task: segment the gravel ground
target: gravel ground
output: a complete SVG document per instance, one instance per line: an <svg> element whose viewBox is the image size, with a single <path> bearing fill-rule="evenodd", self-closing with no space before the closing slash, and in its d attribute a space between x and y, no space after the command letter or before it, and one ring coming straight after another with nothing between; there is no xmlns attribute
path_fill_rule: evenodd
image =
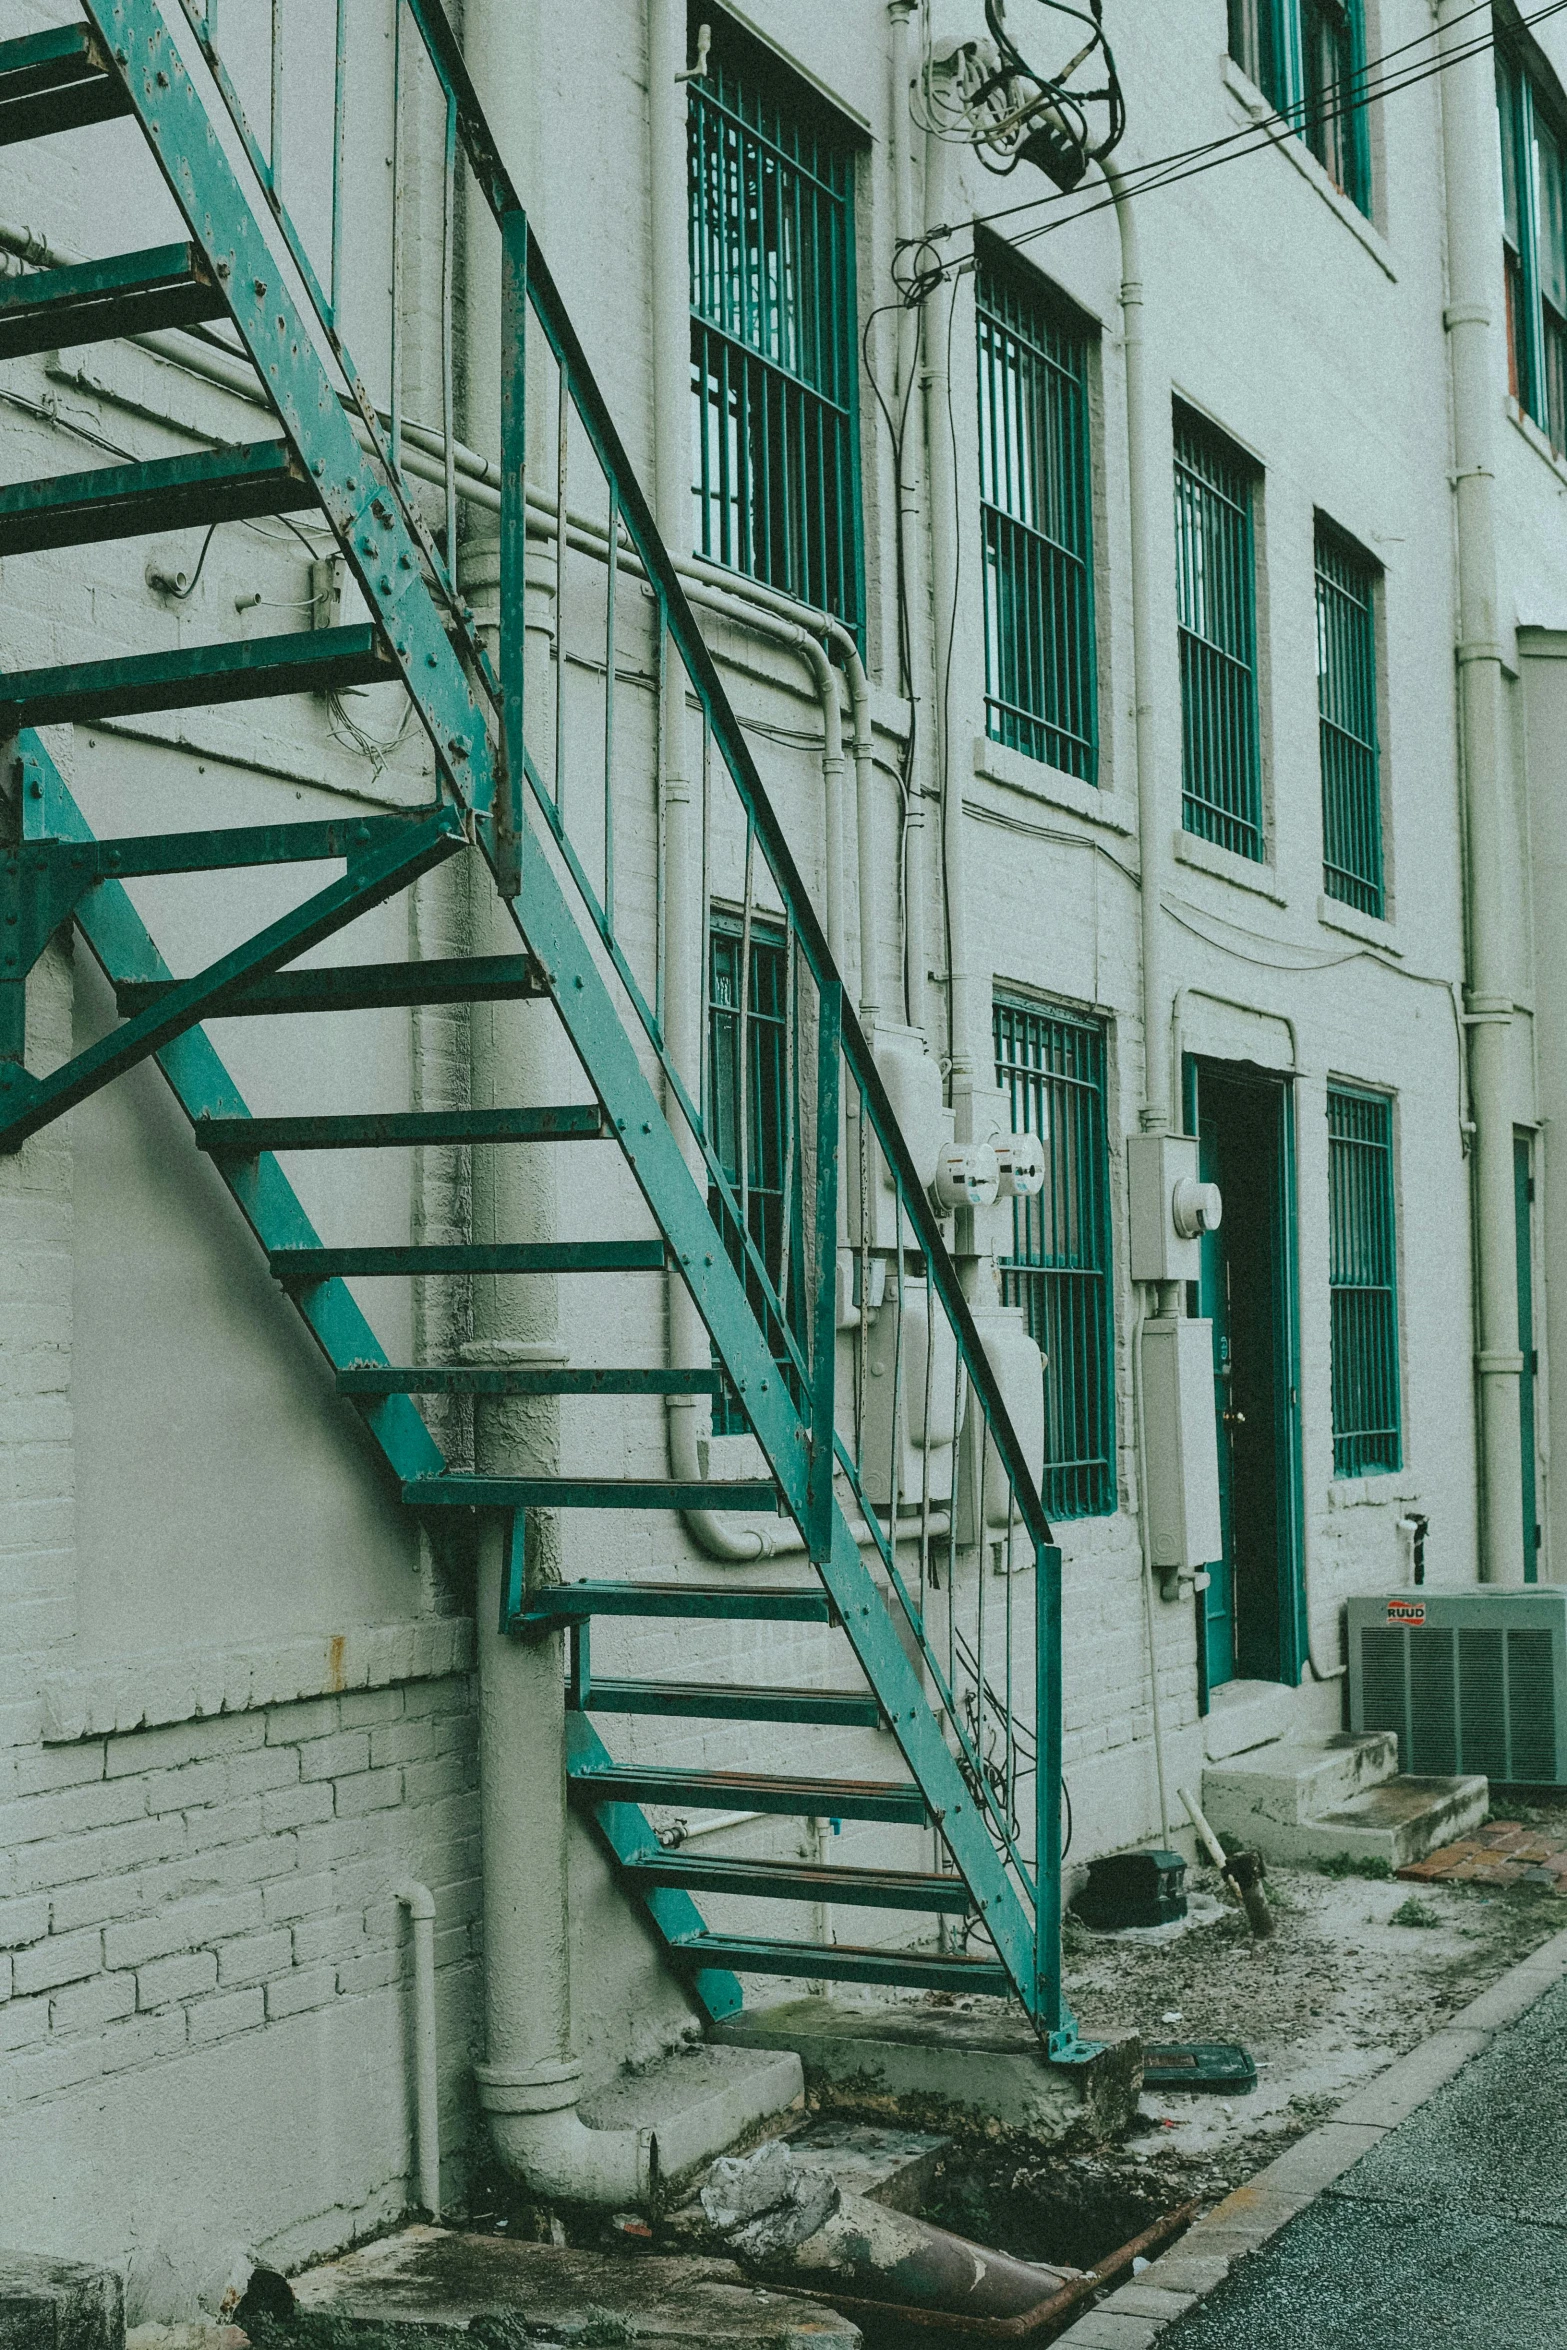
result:
<svg viewBox="0 0 1567 2350"><path fill-rule="evenodd" d="M1277 1868L1265 1881L1278 1928L1269 1940L1255 1942L1239 1912L1222 1902L1215 1872L1190 1871L1191 1916L1184 1924L1138 1933L1097 1935L1069 1918L1066 1937L1067 1988L1083 2031L1135 2028L1148 2040L1239 2041L1257 2064L1258 2088L1240 2097L1144 2093L1132 2133L1117 2146L1057 2154L1012 2142L968 2149L947 2174L928 2216L1025 2257L1091 2263L1177 2204L1193 2199L1210 2206L1321 2119L1355 2086L1419 2042L1532 1949L1567 1925L1567 1900L1533 1885L1491 1888L1421 1884Z"/></svg>

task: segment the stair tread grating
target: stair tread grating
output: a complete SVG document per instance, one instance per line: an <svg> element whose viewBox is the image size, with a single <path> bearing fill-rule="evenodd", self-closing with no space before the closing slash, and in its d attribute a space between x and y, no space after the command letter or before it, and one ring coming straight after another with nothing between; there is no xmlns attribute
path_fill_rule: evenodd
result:
<svg viewBox="0 0 1567 2350"><path fill-rule="evenodd" d="M627 1367L535 1366L494 1367L481 1365L353 1365L337 1371L338 1391L347 1395L428 1394L596 1396L650 1394L717 1395L721 1389L720 1375L714 1370Z"/></svg>
<svg viewBox="0 0 1567 2350"><path fill-rule="evenodd" d="M0 359L12 359L45 350L210 322L228 315L228 302L209 273L201 248L189 241L95 260L34 270L14 278L0 278Z"/></svg>
<svg viewBox="0 0 1567 2350"><path fill-rule="evenodd" d="M825 1623L831 1620L831 1605L820 1585L769 1587L722 1584L610 1582L589 1579L542 1587L528 1595L528 1613L535 1622L564 1621L605 1614L674 1618L799 1621Z"/></svg>
<svg viewBox="0 0 1567 2350"><path fill-rule="evenodd" d="M663 1271L667 1258L662 1239L650 1241L615 1241L534 1243L375 1244L276 1249L268 1252L273 1275L287 1286L330 1278L421 1276L437 1273L526 1274Z"/></svg>
<svg viewBox="0 0 1567 2350"><path fill-rule="evenodd" d="M575 1111L568 1115L548 1110L516 1109L359 1113L314 1117L278 1116L204 1122L197 1133L197 1146L209 1155L253 1157L262 1151L371 1148L598 1140L607 1132L598 1110Z"/></svg>
<svg viewBox="0 0 1567 2350"><path fill-rule="evenodd" d="M884 1719L874 1692L687 1682L591 1676L584 1710L719 1720L773 1721L877 1729Z"/></svg>
<svg viewBox="0 0 1567 2350"><path fill-rule="evenodd" d="M702 1481L552 1477L498 1477L450 1473L403 1484L403 1499L417 1506L463 1506L504 1509L537 1508L579 1509L779 1511L781 1504L778 1488L771 1481L732 1479ZM563 1586L531 1595L524 1621L563 1621L570 1612L593 1612L752 1615L779 1611L709 1608L620 1608L571 1610L554 1599L555 1590L577 1590L582 1586ZM827 1620L825 1599L820 1620Z"/></svg>
<svg viewBox="0 0 1567 2350"><path fill-rule="evenodd" d="M622 1873L633 1882L679 1887L691 1893L753 1899L782 1899L833 1905L899 1909L924 1913L970 1914L975 1906L962 1879L953 1875L776 1860L751 1860L689 1855L678 1849L638 1857L622 1864Z"/></svg>
<svg viewBox="0 0 1567 2350"><path fill-rule="evenodd" d="M1007 1971L998 1961L905 1949L820 1944L707 1932L671 1944L674 1960L685 1966L721 1965L733 1970L934 1990L980 1992L1005 1997L1013 1990Z"/></svg>
<svg viewBox="0 0 1567 2350"><path fill-rule="evenodd" d="M32 141L128 114L132 110L122 86L106 68L89 27L78 23L0 43L0 146Z"/></svg>
<svg viewBox="0 0 1567 2350"><path fill-rule="evenodd" d="M398 672L385 654L373 623L265 636L110 660L0 673L0 709L11 727L36 727L307 692L329 692L352 686L396 681Z"/></svg>
<svg viewBox="0 0 1567 2350"><path fill-rule="evenodd" d="M590 1801L636 1800L722 1811L752 1809L799 1817L848 1818L921 1826L929 1823L923 1794L915 1783L812 1778L785 1774L669 1767L634 1764L572 1766L568 1776L579 1795Z"/></svg>
<svg viewBox="0 0 1567 2350"><path fill-rule="evenodd" d="M315 488L286 441L271 440L144 463L109 466L67 475L31 479L0 487L0 557L47 549L301 510L318 505Z"/></svg>
<svg viewBox="0 0 1567 2350"><path fill-rule="evenodd" d="M224 1017L281 1015L534 998L548 994L547 980L532 957L524 954L449 958L281 970L253 983L225 1006ZM177 980L130 980L116 985L116 1000L123 1017L151 1007L181 983ZM571 1113L592 1116L594 1133L604 1131L599 1114L570 1104ZM214 1130L230 1122L212 1120Z"/></svg>

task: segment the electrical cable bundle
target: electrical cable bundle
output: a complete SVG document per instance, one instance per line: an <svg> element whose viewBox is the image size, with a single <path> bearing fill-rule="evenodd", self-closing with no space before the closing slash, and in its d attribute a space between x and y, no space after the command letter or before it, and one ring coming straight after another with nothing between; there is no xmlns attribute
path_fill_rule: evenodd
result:
<svg viewBox="0 0 1567 2350"><path fill-rule="evenodd" d="M1075 54L1055 73L1045 73L1029 62L1006 24L1005 0L984 0L989 43L969 42L950 53L946 73L938 78L928 36L928 4L921 79L927 127L943 137L971 146L986 169L1001 177L1023 162L1034 164L1065 194L1077 186L1091 162L1110 154L1125 130L1125 107L1113 56L1102 27L1102 0L1076 7L1067 0L1038 0L1039 5L1088 29ZM1074 87L1074 77L1096 59L1102 62L1103 80ZM1104 127L1096 133L1090 114L1104 111Z"/></svg>

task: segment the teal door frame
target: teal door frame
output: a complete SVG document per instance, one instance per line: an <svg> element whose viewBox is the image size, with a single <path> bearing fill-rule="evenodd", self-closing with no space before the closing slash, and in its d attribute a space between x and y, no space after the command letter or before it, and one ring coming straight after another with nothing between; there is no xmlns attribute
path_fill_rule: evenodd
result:
<svg viewBox="0 0 1567 2350"><path fill-rule="evenodd" d="M1534 1323L1533 1206L1535 1195L1532 1134L1514 1131L1514 1192L1519 1342L1521 1362L1519 1397L1524 1581L1538 1582L1541 1538L1537 1485L1537 1345Z"/></svg>
<svg viewBox="0 0 1567 2350"><path fill-rule="evenodd" d="M1273 1303L1274 1389L1278 1673L1287 1686L1300 1682L1309 1652L1304 1569L1304 1490L1301 1400L1296 1106L1292 1078L1251 1064L1209 1061L1214 1073L1274 1098L1275 1116L1268 1210L1275 1283ZM1222 1420L1219 1426L1221 1508L1226 1557L1210 1566L1210 1589L1199 1597L1199 1696L1206 1713L1212 1689L1237 1676L1232 1560L1229 1455ZM1222 1274L1225 1261L1222 1229L1205 1237L1197 1309L1214 1322L1216 1417L1225 1409L1229 1391L1223 1351L1227 1336ZM1202 1131L1200 1072L1204 1057L1187 1054L1182 1061L1184 1129L1199 1139L1201 1172L1207 1180L1219 1180L1216 1134Z"/></svg>

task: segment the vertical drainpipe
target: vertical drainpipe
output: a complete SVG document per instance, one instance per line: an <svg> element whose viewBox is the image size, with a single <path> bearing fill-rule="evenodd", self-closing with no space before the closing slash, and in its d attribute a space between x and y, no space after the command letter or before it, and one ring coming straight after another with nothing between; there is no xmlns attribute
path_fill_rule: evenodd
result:
<svg viewBox="0 0 1567 2350"><path fill-rule="evenodd" d="M564 1754L563 1661L559 1634L526 1645L499 1631L504 1528L497 1518L481 1531L476 1624L479 1675L486 2061L475 2071L501 2161L515 2166L515 2116L572 2109L579 2077L572 2048L567 1891L568 1830ZM519 0L468 0L465 47L493 132L536 225L541 180L536 89L540 43L536 8ZM475 1004L470 1029L471 1098L475 1107L520 1106L558 1098L559 1033L549 1004ZM499 458L501 376L499 238L478 195L466 251L467 437L470 445ZM473 1239L550 1241L558 1226L552 1151L496 1147L473 1150ZM473 1339L463 1359L496 1368L559 1360L557 1284L552 1280L479 1277L473 1283ZM475 1464L496 1475L547 1472L557 1454L558 1404L547 1398L481 1400L475 1411ZM463 587L498 659L499 545L486 528L462 549ZM492 953L515 950L515 930L482 871L473 872L473 950ZM558 1522L531 1512L527 1534L557 1573ZM533 711L547 638L534 626L529 637L529 705Z"/></svg>
<svg viewBox="0 0 1567 2350"><path fill-rule="evenodd" d="M1523 1578L1520 1418L1510 1067L1513 956L1504 885L1504 843L1512 838L1507 803L1509 745L1495 524L1495 438L1501 391L1496 306L1502 287L1495 100L1489 49L1465 58L1467 0L1439 0L1438 29L1449 280L1445 313L1452 392L1458 607L1457 682L1467 850L1468 1029L1471 1097L1475 1127L1473 1193L1477 1287L1476 1369L1481 1461L1479 1572L1486 1581L1518 1584Z"/></svg>
<svg viewBox="0 0 1567 2350"><path fill-rule="evenodd" d="M916 729L915 755L909 763L909 795L901 853L900 899L904 907L907 1009L902 988L883 988L873 934L877 871L872 837L861 840L862 934L879 1008L886 1019L926 1031L928 863L924 778L930 770L934 726L939 722L931 687L925 525L928 480L924 457L924 417L915 415L911 390L920 367L921 311L903 306L898 313L893 414L907 419L898 484L899 542L908 624L910 674L904 680ZM910 34L913 0L889 0L892 81L889 143L896 238L901 246L916 234L910 96L912 81Z"/></svg>
<svg viewBox="0 0 1567 2350"><path fill-rule="evenodd" d="M1117 167L1104 160L1100 165L1114 204L1120 243L1129 530L1132 585L1134 732L1138 811L1144 1083L1139 1122L1144 1133L1169 1134L1174 1128L1173 1072L1163 955L1162 893L1165 864L1155 723L1157 673L1153 637L1153 504L1142 268L1135 210ZM1175 1316L1181 1310L1178 1284L1152 1284L1144 1290L1131 1346L1144 1623L1150 1674L1150 1711L1161 1834L1168 1847L1171 1830L1159 1680L1160 1660L1155 1599L1143 1399L1144 1324L1150 1316Z"/></svg>
<svg viewBox="0 0 1567 2350"><path fill-rule="evenodd" d="M689 233L687 136L687 21L685 0L647 0L650 263L655 515L664 544L678 555L692 540ZM693 1101L699 1098L706 975L700 966L703 935L698 811L694 807L685 668L666 631L661 651L658 764L662 816L663 1020L671 1057ZM673 1268L667 1276L668 1358L676 1368L703 1368L711 1358L706 1332L683 1280ZM666 1398L667 1435L672 1473L689 1480L698 1471L698 1397ZM670 1089L667 1113L696 1176L700 1163ZM717 1522L692 1532L722 1537Z"/></svg>
<svg viewBox="0 0 1567 2350"><path fill-rule="evenodd" d="M939 309L934 295L920 309L923 345L922 385L928 486L934 688L930 702L935 767L940 794L941 854L947 934L947 1021L953 1102L972 1089L975 1071L972 1049L968 928L963 855L964 798L961 744L955 740L948 688L959 621L960 548L957 481L947 364L953 346L947 304L957 301L957 280L953 280ZM940 225L947 194L947 143L927 133L925 167L925 217L927 229ZM915 977L923 995L923 957ZM916 1025L925 1025L917 1009Z"/></svg>

